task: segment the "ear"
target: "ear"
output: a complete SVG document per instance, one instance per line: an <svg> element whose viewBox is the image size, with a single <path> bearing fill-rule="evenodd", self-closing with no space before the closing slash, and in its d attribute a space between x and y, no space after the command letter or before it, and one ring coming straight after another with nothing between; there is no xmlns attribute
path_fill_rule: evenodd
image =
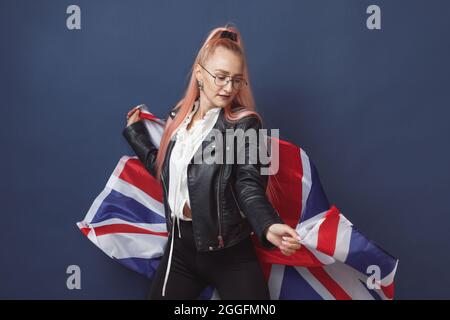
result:
<svg viewBox="0 0 450 320"><path fill-rule="evenodd" d="M203 81L203 76L201 72L201 68L199 64L197 63L195 66L195 71L194 69L196 80L199 81L197 80Z"/></svg>

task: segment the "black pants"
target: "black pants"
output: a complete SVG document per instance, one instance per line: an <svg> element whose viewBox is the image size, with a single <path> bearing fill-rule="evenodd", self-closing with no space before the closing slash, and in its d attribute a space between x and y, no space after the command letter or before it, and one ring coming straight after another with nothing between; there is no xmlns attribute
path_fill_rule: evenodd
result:
<svg viewBox="0 0 450 320"><path fill-rule="evenodd" d="M175 222L174 242L171 265L166 286L165 297L161 296L169 255L171 239L170 236L163 256L154 276L148 298L153 299L197 299L203 290L210 284L217 289L220 299L262 299L266 300L270 299L269 291L251 239L250 237L228 248L216 251L204 252L196 252L191 221L180 220L181 239L178 235L178 227Z"/></svg>

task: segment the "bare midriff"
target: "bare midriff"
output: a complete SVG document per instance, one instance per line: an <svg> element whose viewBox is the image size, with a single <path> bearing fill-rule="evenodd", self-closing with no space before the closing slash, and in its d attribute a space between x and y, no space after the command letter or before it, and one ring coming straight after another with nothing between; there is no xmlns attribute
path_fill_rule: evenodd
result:
<svg viewBox="0 0 450 320"><path fill-rule="evenodd" d="M186 202L183 209L183 215L188 218L192 219L192 216L191 211L188 205L187 204Z"/></svg>

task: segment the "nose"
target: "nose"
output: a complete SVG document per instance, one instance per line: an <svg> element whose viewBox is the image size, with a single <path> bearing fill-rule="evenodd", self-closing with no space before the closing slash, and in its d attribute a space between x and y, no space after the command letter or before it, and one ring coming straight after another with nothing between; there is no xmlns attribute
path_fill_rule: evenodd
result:
<svg viewBox="0 0 450 320"><path fill-rule="evenodd" d="M227 94L230 94L231 93L233 89L233 85L231 80L229 80L225 86L223 88Z"/></svg>

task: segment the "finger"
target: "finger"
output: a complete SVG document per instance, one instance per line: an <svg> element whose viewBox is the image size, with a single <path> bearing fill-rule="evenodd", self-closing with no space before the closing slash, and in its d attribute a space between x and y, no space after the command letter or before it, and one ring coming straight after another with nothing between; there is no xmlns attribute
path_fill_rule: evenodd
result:
<svg viewBox="0 0 450 320"><path fill-rule="evenodd" d="M293 238L289 236L284 236L283 235L282 240L290 244L297 244L300 242L296 239L298 238Z"/></svg>
<svg viewBox="0 0 450 320"><path fill-rule="evenodd" d="M134 107L134 108L130 110L127 114L127 117L129 117L133 114L134 114L136 110L140 110L136 107Z"/></svg>
<svg viewBox="0 0 450 320"><path fill-rule="evenodd" d="M135 121L139 119L139 112L135 112L131 117L132 120Z"/></svg>
<svg viewBox="0 0 450 320"><path fill-rule="evenodd" d="M301 239L300 237L294 229L289 226L287 226L286 231L291 237L298 240L299 242Z"/></svg>
<svg viewBox="0 0 450 320"><path fill-rule="evenodd" d="M284 247L289 249L296 250L300 249L301 245L298 243L290 243L283 240L282 243L282 244Z"/></svg>
<svg viewBox="0 0 450 320"><path fill-rule="evenodd" d="M134 115L127 119L127 126L132 124L138 121L139 121L139 119L136 115L136 112Z"/></svg>
<svg viewBox="0 0 450 320"><path fill-rule="evenodd" d="M290 251L295 252L297 249L291 247L283 244L279 246L280 250Z"/></svg>
<svg viewBox="0 0 450 320"><path fill-rule="evenodd" d="M266 236L267 240L274 244L275 246L279 247L281 244L281 238L277 236L275 236L269 231L267 231Z"/></svg>
<svg viewBox="0 0 450 320"><path fill-rule="evenodd" d="M297 242L283 242L283 245L287 248L295 250L299 250L301 248L301 244Z"/></svg>
<svg viewBox="0 0 450 320"><path fill-rule="evenodd" d="M299 245L283 245L283 248L296 251L297 250L298 250L302 247Z"/></svg>
<svg viewBox="0 0 450 320"><path fill-rule="evenodd" d="M139 114L139 109L135 109L132 113L131 116L137 116L135 115Z"/></svg>

